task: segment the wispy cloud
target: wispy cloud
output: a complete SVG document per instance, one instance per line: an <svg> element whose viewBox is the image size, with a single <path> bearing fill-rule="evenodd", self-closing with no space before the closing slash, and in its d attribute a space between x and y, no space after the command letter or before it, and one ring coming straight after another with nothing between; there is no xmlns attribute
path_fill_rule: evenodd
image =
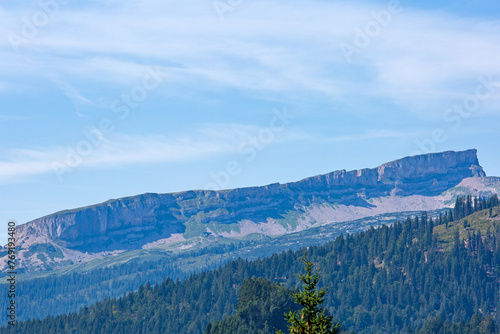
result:
<svg viewBox="0 0 500 334"><path fill-rule="evenodd" d="M141 76L143 72L142 67L155 63L171 70L170 83L204 83L252 91L263 91L305 94L320 93L339 103L355 96L382 98L397 104L416 107L421 113L432 115L434 111L428 107L451 100L453 96L467 90L466 85L481 75L500 74L500 65L493 55L500 54L500 22L496 20L482 20L453 17L439 12L423 12L406 7L354 60L354 65L347 64L338 46L342 41L351 42L357 28L362 28L371 18L365 14L385 8L381 5L356 3L350 4L319 1L289 3L274 1L257 1L248 3L222 22L209 4L152 1L147 3L125 1L104 5L96 4L62 8L56 19L21 52L31 60L31 66L23 68L13 53L10 53L0 71L36 75L41 72L78 77L95 82L110 82L123 83ZM113 6L113 19L99 6ZM23 13L19 12L8 12L11 22L16 13L21 20ZM3 39L1 48L8 50L10 46Z"/></svg>
<svg viewBox="0 0 500 334"><path fill-rule="evenodd" d="M86 109L94 106L94 103L89 99L85 97L79 92L77 88L72 85L68 82L57 78L53 78L51 80L58 89L62 91L65 96L70 100L74 107L77 115L81 117L87 116L84 111Z"/></svg>
<svg viewBox="0 0 500 334"><path fill-rule="evenodd" d="M83 156L78 168L105 168L128 165L163 163L171 163L203 159L219 155L237 152L239 145L251 136L255 137L263 128L257 126L234 124L211 124L193 131L191 135L166 136L162 135L149 135L145 136L137 135L116 134L109 138L103 140L102 144L94 148L87 156ZM68 155L75 150L70 147L44 147L28 149L14 149L7 151L0 163L0 180L4 181L13 177L22 179L23 177L54 172L55 164L64 165ZM297 140L297 135L283 133L274 143Z"/></svg>

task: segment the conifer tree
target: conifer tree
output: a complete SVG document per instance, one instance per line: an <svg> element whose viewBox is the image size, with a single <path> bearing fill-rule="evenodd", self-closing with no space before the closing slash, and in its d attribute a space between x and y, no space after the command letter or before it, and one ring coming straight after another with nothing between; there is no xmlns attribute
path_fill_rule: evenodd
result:
<svg viewBox="0 0 500 334"><path fill-rule="evenodd" d="M325 310L320 306L324 301L324 297L328 289L324 288L317 290L316 286L320 278L318 272L315 274L312 273L313 267L313 263L308 261L305 253L302 259L305 265L306 274L299 273L298 275L303 284L301 292L293 293L292 295L296 303L301 305L303 308L297 312L291 311L285 316L290 325L288 326L291 334L335 334L339 333L340 323L333 324L333 316L327 315ZM277 334L284 334L280 331L277 331Z"/></svg>

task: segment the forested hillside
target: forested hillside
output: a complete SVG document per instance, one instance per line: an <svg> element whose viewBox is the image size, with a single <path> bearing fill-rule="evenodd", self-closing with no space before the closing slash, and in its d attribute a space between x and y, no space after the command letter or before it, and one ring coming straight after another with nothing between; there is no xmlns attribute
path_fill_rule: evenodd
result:
<svg viewBox="0 0 500 334"><path fill-rule="evenodd" d="M17 319L22 321L34 318L43 318L77 311L82 307L91 305L105 298L115 298L138 289L140 284L148 281L152 284L160 283L165 277L176 279L184 279L197 272L214 269L232 260L243 258L252 260L290 249L294 250L313 245L322 245L326 242L335 238L344 231L363 231L374 225L379 226L381 222L392 223L420 212L408 212L404 214L390 214L348 222L324 225L297 233L273 238L256 235L248 240L220 238L198 240L201 244L183 250L181 245L176 245L181 249L174 251L156 248L123 253L107 258L81 263L66 269L52 272L39 272L20 274L18 278L18 291L17 302L22 306L17 311ZM9 300L0 298L0 308L7 308ZM0 287L8 288L5 281Z"/></svg>
<svg viewBox="0 0 500 334"><path fill-rule="evenodd" d="M280 310L282 313L297 309L297 305L290 305L291 300L290 295L293 291L282 287L267 280L261 278L245 280L239 293L238 298L238 310L236 314L214 323L210 323L207 327L204 334L276 334L275 329L282 330L286 333L289 332L283 329L291 324L285 324L283 314L277 315ZM495 323L492 317L488 315L485 316L474 314L470 320L466 322L453 323L448 320L444 321L439 317L434 318L428 321L418 329L408 328L406 334L494 334L498 333ZM349 333L342 325L339 331L342 334ZM281 295L285 298L278 299L274 296ZM283 295L284 290L289 295ZM350 334L356 334L352 330Z"/></svg>
<svg viewBox="0 0 500 334"><path fill-rule="evenodd" d="M359 333L405 333L409 327L418 328L434 317L454 322L467 321L476 313L489 314L498 319L500 264L500 209L497 198L486 201L486 208L472 204L469 217L454 221L452 212L433 221L425 212L421 217L408 218L405 222L370 230L354 235L341 236L323 246L315 246L307 248L307 256L320 270L321 286L330 286L325 303L335 320L340 320L347 330ZM186 333L203 333L208 323L236 314L238 292L247 277L264 277L292 288L298 285L297 273L302 269L301 257L305 254L303 249L296 252L289 251L254 261L233 261L216 270L196 274L182 281L167 280L155 286L148 284L122 298L102 301L93 306L73 314L19 323L17 331L29 333ZM17 330L2 328L1 333L13 333ZM460 198L465 205L474 199Z"/></svg>
<svg viewBox="0 0 500 334"><path fill-rule="evenodd" d="M441 318L438 317L430 320L419 330L415 331L409 328L408 334L479 334L495 334L499 332L495 325L493 318L490 316L481 316L476 314L467 322L452 323L448 321L443 322Z"/></svg>
<svg viewBox="0 0 500 334"><path fill-rule="evenodd" d="M246 278L238 292L237 313L221 321L209 324L205 330L205 334L221 334L225 333L240 334L252 333L255 334L262 334L275 333L275 329L286 331L288 324L284 316L285 312L298 309L291 295L293 291L278 284L273 284L269 280L261 278Z"/></svg>
<svg viewBox="0 0 500 334"><path fill-rule="evenodd" d="M97 302L103 299L116 296L121 296L129 292L137 290L141 282L160 282L166 277L174 279L183 279L188 277L195 271L193 267L200 270L214 269L218 267L217 254L228 253L252 243L247 241L240 244L220 245L197 251L192 251L181 254L168 255L164 252L158 252L155 260L150 260L152 256L147 257L140 254L132 259L125 259L120 263L86 271L76 271L69 273L61 273L29 280L21 277L17 284L18 293L17 300L22 307L18 308L17 319L24 320L31 318L44 318L49 315L63 314ZM214 263L204 263L201 259L197 262L192 260L199 258L201 253L211 254ZM0 308L6 308L9 299L0 299Z"/></svg>

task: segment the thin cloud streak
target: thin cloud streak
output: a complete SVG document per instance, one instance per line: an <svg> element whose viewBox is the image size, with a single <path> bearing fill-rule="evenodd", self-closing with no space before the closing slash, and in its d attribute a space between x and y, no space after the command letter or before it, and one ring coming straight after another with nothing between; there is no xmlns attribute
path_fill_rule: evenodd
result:
<svg viewBox="0 0 500 334"><path fill-rule="evenodd" d="M110 139L106 139L87 156L82 156L82 161L77 168L107 168L111 167L138 164L173 163L205 159L224 154L236 153L239 146L251 136L255 137L263 128L249 125L229 124L213 124L197 130L196 134L189 136L184 135L168 138L162 135L150 135L146 136L117 134L113 135ZM59 147L28 149L13 149L4 154L5 158L0 163L0 181L5 181L11 178L23 177L54 172L54 163L63 164L69 153L76 150L57 146ZM272 143L281 143L296 140L301 138L300 134L290 134L282 133Z"/></svg>
<svg viewBox="0 0 500 334"><path fill-rule="evenodd" d="M340 103L354 95L387 99L397 104L416 105L423 114L432 114L428 107L456 92L465 89L455 82L471 82L481 75L500 73L500 65L491 55L500 54L500 22L458 18L440 13L423 12L406 8L358 55L354 56L354 68L348 64L338 46L342 42L352 43L357 26L362 28L371 18L365 14L385 8L372 5L326 3L321 1L284 3L280 2L253 2L239 9L226 20L221 23L211 6L180 5L177 1L155 2L148 6L125 1L122 5L114 2L112 19L97 6L63 10L56 19L21 52L32 59L31 66L24 69L12 54L5 60L15 68L7 66L0 71L38 75L40 69L63 76L76 76L92 82L127 83L142 75L142 68L151 65L143 63L153 61L171 72L170 84L183 83L203 83L248 91L267 91L277 93L297 92L301 94L320 93ZM10 48L4 40L3 49Z"/></svg>

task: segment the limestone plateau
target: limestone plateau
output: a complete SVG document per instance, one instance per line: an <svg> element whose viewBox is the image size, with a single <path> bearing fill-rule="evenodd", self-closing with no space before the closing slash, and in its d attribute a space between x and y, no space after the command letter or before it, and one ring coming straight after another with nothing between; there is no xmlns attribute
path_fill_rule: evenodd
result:
<svg viewBox="0 0 500 334"><path fill-rule="evenodd" d="M456 196L465 193L484 195L499 193L500 179L486 176L478 161L476 149L457 152L452 151L408 157L387 163L375 168L350 171L343 170L307 178L296 182L218 191L196 190L165 194L146 193L141 195L112 200L96 205L55 213L18 226L18 245L21 249L21 265L30 268L60 263L71 263L87 260L113 252L155 247L207 236L233 238L255 233L273 236L301 231L320 224L333 224L386 213L440 209L451 206Z"/></svg>

